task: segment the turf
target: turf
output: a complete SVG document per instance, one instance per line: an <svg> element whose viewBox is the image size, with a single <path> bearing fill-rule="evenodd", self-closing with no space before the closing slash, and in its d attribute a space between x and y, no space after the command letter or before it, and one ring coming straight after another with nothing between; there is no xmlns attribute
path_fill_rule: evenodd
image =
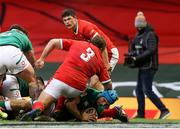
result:
<svg viewBox="0 0 180 129"><path fill-rule="evenodd" d="M180 124L180 120L171 120L165 119L167 120L152 119L142 119L138 118L140 119L132 119L131 118L130 123L147 123L158 124L156 123L161 124L165 123L164 124L170 123L169 124L173 123L171 124Z"/></svg>
<svg viewBox="0 0 180 129"><path fill-rule="evenodd" d="M160 120L142 119L133 119L128 123L121 123L121 122L117 120L109 121L88 122L37 122L33 121L25 122L4 120L0 120L0 128L49 128L47 129L56 128L180 128L180 120Z"/></svg>

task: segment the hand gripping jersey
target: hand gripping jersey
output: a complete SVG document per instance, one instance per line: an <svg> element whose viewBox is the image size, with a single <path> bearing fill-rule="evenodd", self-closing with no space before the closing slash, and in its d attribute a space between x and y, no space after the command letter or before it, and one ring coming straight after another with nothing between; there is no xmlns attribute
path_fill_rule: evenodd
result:
<svg viewBox="0 0 180 129"><path fill-rule="evenodd" d="M110 78L107 70L102 60L101 53L99 49L95 46L92 44L85 41L80 41L65 39L64 39L60 41L60 48L64 50L68 50L69 51L67 56L63 63L56 72L54 76L54 78L64 82L65 83L81 91L85 90L88 79L95 74L97 74L99 78L102 83L105 83L110 81Z"/></svg>

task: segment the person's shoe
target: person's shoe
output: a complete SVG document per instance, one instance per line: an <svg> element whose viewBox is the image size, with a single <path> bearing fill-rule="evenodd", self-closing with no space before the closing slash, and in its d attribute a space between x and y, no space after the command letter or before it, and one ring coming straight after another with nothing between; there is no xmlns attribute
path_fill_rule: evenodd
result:
<svg viewBox="0 0 180 129"><path fill-rule="evenodd" d="M162 111L160 115L159 119L165 119L172 114L170 112L169 110L165 110L167 111Z"/></svg>
<svg viewBox="0 0 180 129"><path fill-rule="evenodd" d="M138 116L136 116L132 119L140 119L138 118L144 119L146 117L142 116L136 115Z"/></svg>
<svg viewBox="0 0 180 129"><path fill-rule="evenodd" d="M38 109L34 109L36 110L31 110L31 111L26 113L21 117L20 121L32 121L33 119L41 114L41 111Z"/></svg>
<svg viewBox="0 0 180 129"><path fill-rule="evenodd" d="M122 108L122 106L115 106L114 108L118 113L116 117L115 115L115 119L121 120L120 121L125 123L129 122L128 117L126 113Z"/></svg>
<svg viewBox="0 0 180 129"><path fill-rule="evenodd" d="M20 120L25 113L25 110L20 110L17 116L16 115L16 120Z"/></svg>

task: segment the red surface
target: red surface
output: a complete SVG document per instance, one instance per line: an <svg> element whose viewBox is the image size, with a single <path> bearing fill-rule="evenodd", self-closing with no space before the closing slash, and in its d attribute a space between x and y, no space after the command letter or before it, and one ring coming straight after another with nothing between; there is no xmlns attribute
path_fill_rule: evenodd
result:
<svg viewBox="0 0 180 129"><path fill-rule="evenodd" d="M123 56L127 49L127 42L122 38L124 35L131 38L135 35L136 31L133 25L134 23L134 18L136 14L139 10L143 11L145 15L147 20L153 25L157 32L160 38L160 45L159 49L160 61L161 64L180 64L180 2L173 0L160 0L156 1L154 0L150 1L142 0L137 1L131 0L114 0L111 2L108 0L75 0L77 1L71 0L30 0L20 0L16 1L10 0L0 0L2 6L2 2L4 2L6 7L5 14L1 27L2 31L6 30L11 24L17 23L22 25L29 30L29 35L35 49L36 57L39 57L43 49L47 42L51 38L64 38L69 36L69 32L61 22L60 17L61 11L66 8L72 8L76 10L79 17L94 23L98 26L111 38L114 43L118 48L120 53L120 58L119 63L123 63ZM57 62L61 61L65 58L66 52L58 51L54 51L47 59L48 62ZM3 8L0 5L0 10ZM0 13L1 16L2 11Z"/></svg>
<svg viewBox="0 0 180 129"><path fill-rule="evenodd" d="M145 110L145 118L152 119L154 119L158 112L158 110ZM138 110L132 109L125 109L125 111L129 118L134 118L136 116L137 112L136 111Z"/></svg>

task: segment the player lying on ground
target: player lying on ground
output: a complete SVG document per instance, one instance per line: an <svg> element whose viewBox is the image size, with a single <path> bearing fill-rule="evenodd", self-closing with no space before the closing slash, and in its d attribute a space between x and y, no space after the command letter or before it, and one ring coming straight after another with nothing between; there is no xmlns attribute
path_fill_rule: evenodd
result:
<svg viewBox="0 0 180 129"><path fill-rule="evenodd" d="M15 117L14 115L18 115L16 114L21 110L27 111L31 109L32 104L32 100L29 96L29 88L28 83L20 78L16 77L12 75L6 75L4 79L3 84L0 91L2 96L1 95L0 106L1 108L5 110L2 111L9 113L7 114L12 114L7 118L11 119ZM44 88L44 82L42 78L38 76L37 78L36 76L38 87L38 91L37 89L36 94L38 97L40 93Z"/></svg>
<svg viewBox="0 0 180 129"><path fill-rule="evenodd" d="M74 119L80 121L95 121L100 118L107 117L111 117L115 119L118 119L123 122L128 122L128 118L126 114L123 111L121 107L116 106L111 109L108 107L112 104L118 99L118 96L115 90L106 90L102 92L96 90L91 88L87 88L86 91L77 97L72 99L66 99L66 98L62 96L58 101L55 109L51 116L57 120L58 121L66 121ZM91 116L93 117L89 117L89 114L93 115Z"/></svg>

